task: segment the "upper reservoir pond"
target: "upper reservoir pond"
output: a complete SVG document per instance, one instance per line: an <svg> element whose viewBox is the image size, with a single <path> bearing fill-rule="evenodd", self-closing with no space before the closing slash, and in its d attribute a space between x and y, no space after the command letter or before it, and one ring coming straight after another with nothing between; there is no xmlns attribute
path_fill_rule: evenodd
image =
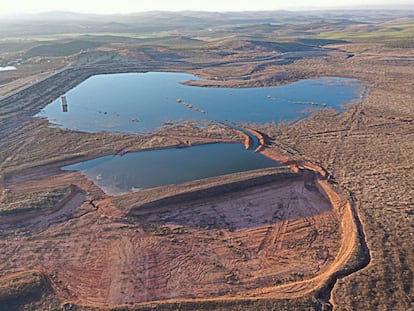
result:
<svg viewBox="0 0 414 311"><path fill-rule="evenodd" d="M187 120L205 120L261 123L266 122L292 120L303 118L309 110L328 106L339 110L341 104L357 99L363 85L355 79L337 78L324 78L303 80L283 86L258 88L214 88L187 86L179 83L190 80L197 80L196 76L180 73L150 72L148 73L137 73L98 75L89 78L65 94L64 102L68 104L64 110L61 99L57 99L42 110L37 116L46 117L53 123L67 128L91 132L100 131L146 133L162 126L165 122Z"/></svg>

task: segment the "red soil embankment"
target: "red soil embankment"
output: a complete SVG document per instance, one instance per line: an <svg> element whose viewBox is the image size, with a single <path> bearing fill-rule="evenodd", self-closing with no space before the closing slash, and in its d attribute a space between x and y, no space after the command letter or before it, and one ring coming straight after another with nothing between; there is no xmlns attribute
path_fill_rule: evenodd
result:
<svg viewBox="0 0 414 311"><path fill-rule="evenodd" d="M303 169L307 169L311 171L316 172L324 179L328 178L329 174L325 169L316 164L309 161L298 160L290 158L286 155L279 154L267 148L264 148L259 152L269 158L289 167L290 169L296 173Z"/></svg>
<svg viewBox="0 0 414 311"><path fill-rule="evenodd" d="M340 248L333 263L324 271L320 274L310 279L279 286L261 289L253 292L254 296L258 294L263 297L283 298L284 297L299 297L312 292L322 289L330 278L341 270L350 258L356 245L358 238L358 232L351 204L329 184L329 173L322 167L309 161L293 159L288 156L279 154L269 149L263 147L259 150L262 154L287 166L295 172L307 170L315 173L315 184L318 189L318 192L325 196L330 203L333 209L341 219L341 239ZM254 134L259 140L262 136L259 132L258 135ZM257 131L246 129L252 134Z"/></svg>
<svg viewBox="0 0 414 311"><path fill-rule="evenodd" d="M248 150L252 145L252 140L248 135L241 131L232 127L230 127L233 131L240 135L244 138L244 140L243 144L246 150Z"/></svg>
<svg viewBox="0 0 414 311"><path fill-rule="evenodd" d="M307 169L319 173L321 177L325 178L329 177L327 171L318 165L309 161L297 160L284 155L278 154L270 149L266 149L266 142L264 136L259 132L251 128L243 127L243 129L256 137L259 141L259 146L255 150L255 152L260 152L267 157L279 162L284 165L288 166L296 173L301 169ZM244 136L242 137L248 136L240 131L237 132Z"/></svg>
<svg viewBox="0 0 414 311"><path fill-rule="evenodd" d="M243 129L255 136L259 141L259 145L255 150L255 152L259 152L264 149L265 145L265 140L263 135L257 131L246 127L243 128Z"/></svg>

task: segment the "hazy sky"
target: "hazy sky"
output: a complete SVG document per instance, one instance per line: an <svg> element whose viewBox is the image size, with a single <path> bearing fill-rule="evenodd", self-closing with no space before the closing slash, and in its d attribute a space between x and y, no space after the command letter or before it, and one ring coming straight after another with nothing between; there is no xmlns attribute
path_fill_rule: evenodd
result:
<svg viewBox="0 0 414 311"><path fill-rule="evenodd" d="M323 8L346 7L376 5L390 5L397 2L394 0L3 0L0 6L0 15L12 13L30 13L56 10L89 13L128 13L152 10L167 10L171 11L188 10L219 11L267 10L290 9ZM413 0L399 0L397 4L413 4Z"/></svg>

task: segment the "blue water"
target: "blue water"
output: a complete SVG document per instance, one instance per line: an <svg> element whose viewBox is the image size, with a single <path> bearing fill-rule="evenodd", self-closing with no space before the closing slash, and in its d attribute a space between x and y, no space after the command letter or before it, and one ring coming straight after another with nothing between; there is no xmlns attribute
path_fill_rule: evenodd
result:
<svg viewBox="0 0 414 311"><path fill-rule="evenodd" d="M276 121L277 122L302 118L308 114L310 110L319 109L325 104L336 109L341 109L340 105L357 99L362 87L361 83L354 79L338 78L324 78L303 80L283 86L259 88L208 88L183 85L179 83L197 78L193 75L181 73L150 72L102 75L93 76L80 84L65 94L68 105L68 111L63 113L60 99L56 100L43 109L37 116L46 117L52 122L62 127L90 132L103 131L139 133L147 133L161 126L167 121L196 120L205 120L260 123ZM177 99L200 108L205 114L189 108L177 102ZM319 105L294 104L295 102L313 102Z"/></svg>
<svg viewBox="0 0 414 311"><path fill-rule="evenodd" d="M362 84L353 79L331 78L304 80L284 86L261 88L242 88L238 89L220 88L205 88L181 85L180 82L198 78L190 74L150 72L93 76L65 94L67 105L67 112L63 111L61 99L56 100L41 111L37 116L46 117L52 122L66 128L92 132L99 131L147 133L170 121L197 120L208 120L219 121L236 126L233 122L253 122L258 123L301 119L315 109L320 109L325 106L341 110L341 104L357 99L362 89ZM250 170L278 166L278 163L251 151L245 151L241 144L213 144L188 148L156 150L132 153L121 156L108 156L68 166L62 169L80 171L109 194L118 194L148 188ZM185 104L195 106L199 111L188 108Z"/></svg>
<svg viewBox="0 0 414 311"><path fill-rule="evenodd" d="M80 171L88 178L92 180L109 194L117 194L164 185L181 183L187 181L217 176L244 171L279 166L278 162L271 160L260 154L245 150L241 144L228 144L220 143L186 148L164 149L129 153L122 156L107 156L64 167L63 170L75 170Z"/></svg>

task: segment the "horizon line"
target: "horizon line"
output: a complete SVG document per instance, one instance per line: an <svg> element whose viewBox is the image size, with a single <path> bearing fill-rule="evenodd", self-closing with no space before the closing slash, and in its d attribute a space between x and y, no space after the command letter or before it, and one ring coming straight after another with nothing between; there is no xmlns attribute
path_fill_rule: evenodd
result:
<svg viewBox="0 0 414 311"><path fill-rule="evenodd" d="M117 16L151 13L181 13L185 12L192 13L243 13L266 12L302 12L311 11L315 12L332 11L344 11L361 10L365 11L376 10L391 10L396 11L403 10L408 8L414 11L414 4L390 4L386 5L362 5L348 6L326 7L307 7L272 9L237 10L195 10L191 9L173 10L165 10L159 9L138 11L126 12L97 12L64 10L49 10L34 12L30 12L18 11L14 12L0 13L0 16L5 17L10 16L33 16L45 14L60 13L67 13L77 15L87 15L108 16L119 15Z"/></svg>

